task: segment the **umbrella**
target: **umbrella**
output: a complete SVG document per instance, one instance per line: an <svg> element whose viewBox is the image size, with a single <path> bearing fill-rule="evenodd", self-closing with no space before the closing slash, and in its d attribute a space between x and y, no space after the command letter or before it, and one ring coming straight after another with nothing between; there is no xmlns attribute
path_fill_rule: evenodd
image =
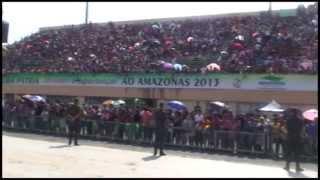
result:
<svg viewBox="0 0 320 180"><path fill-rule="evenodd" d="M115 101L113 105L116 107L120 107L118 106L125 104L125 101L121 100L116 100L118 101Z"/></svg>
<svg viewBox="0 0 320 180"><path fill-rule="evenodd" d="M153 27L151 28L155 29L159 29L159 26L155 24L151 26Z"/></svg>
<svg viewBox="0 0 320 180"><path fill-rule="evenodd" d="M182 65L180 64L174 64L173 66L175 70L182 71Z"/></svg>
<svg viewBox="0 0 320 180"><path fill-rule="evenodd" d="M190 36L190 37L187 38L187 42L189 42L193 41L194 38Z"/></svg>
<svg viewBox="0 0 320 180"><path fill-rule="evenodd" d="M212 63L206 66L206 68L210 71L214 71L215 70L220 71L221 69L219 65L215 63Z"/></svg>
<svg viewBox="0 0 320 180"><path fill-rule="evenodd" d="M216 105L220 107L227 107L225 103L218 101L214 101L209 103L212 104Z"/></svg>
<svg viewBox="0 0 320 180"><path fill-rule="evenodd" d="M68 57L67 61L68 60L69 61L73 61L74 59L72 57Z"/></svg>
<svg viewBox="0 0 320 180"><path fill-rule="evenodd" d="M181 110L186 108L185 104L181 103L183 102L177 101L169 101L167 104L170 108L178 110Z"/></svg>
<svg viewBox="0 0 320 180"><path fill-rule="evenodd" d="M271 100L273 101L264 107L259 109L260 111L273 112L281 112L285 111L281 108L280 104L278 104L275 100Z"/></svg>
<svg viewBox="0 0 320 180"><path fill-rule="evenodd" d="M232 46L233 48L238 49L243 49L244 48L242 44L240 43L233 43Z"/></svg>
<svg viewBox="0 0 320 180"><path fill-rule="evenodd" d="M112 100L107 100L102 103L104 105L110 105L114 104L114 101Z"/></svg>
<svg viewBox="0 0 320 180"><path fill-rule="evenodd" d="M21 97L29 100L31 100L29 99L33 96L29 95L25 95Z"/></svg>
<svg viewBox="0 0 320 180"><path fill-rule="evenodd" d="M305 69L312 68L312 66L313 66L311 61L306 61L301 63L300 62L300 66L301 66Z"/></svg>
<svg viewBox="0 0 320 180"><path fill-rule="evenodd" d="M163 67L167 69L172 69L173 67L174 66L170 63L165 63L164 62Z"/></svg>
<svg viewBox="0 0 320 180"><path fill-rule="evenodd" d="M134 44L134 47L138 47L141 46L141 43L138 42Z"/></svg>
<svg viewBox="0 0 320 180"><path fill-rule="evenodd" d="M255 37L259 35L259 34L260 33L256 32L252 34L252 37Z"/></svg>
<svg viewBox="0 0 320 180"><path fill-rule="evenodd" d="M303 113L303 117L308 120L314 121L316 117L317 119L318 117L318 110L316 109L310 109L304 112Z"/></svg>
<svg viewBox="0 0 320 180"><path fill-rule="evenodd" d="M162 43L157 39L156 39L152 41L154 44L159 45Z"/></svg>
<svg viewBox="0 0 320 180"><path fill-rule="evenodd" d="M126 102L122 100L119 100L114 103L121 104L125 104Z"/></svg>
<svg viewBox="0 0 320 180"><path fill-rule="evenodd" d="M226 51L222 51L219 53L224 54L225 54L225 55L229 53Z"/></svg>
<svg viewBox="0 0 320 180"><path fill-rule="evenodd" d="M43 97L39 96L32 96L31 99L32 101L37 102L45 102L46 101Z"/></svg>
<svg viewBox="0 0 320 180"><path fill-rule="evenodd" d="M235 39L238 40L243 41L244 39L245 38L241 35L238 35L238 37L237 35Z"/></svg>
<svg viewBox="0 0 320 180"><path fill-rule="evenodd" d="M160 64L164 64L166 62L161 60L157 62Z"/></svg>
<svg viewBox="0 0 320 180"><path fill-rule="evenodd" d="M22 97L33 102L45 102L46 101L43 97L39 96L27 95L26 95L22 96Z"/></svg>

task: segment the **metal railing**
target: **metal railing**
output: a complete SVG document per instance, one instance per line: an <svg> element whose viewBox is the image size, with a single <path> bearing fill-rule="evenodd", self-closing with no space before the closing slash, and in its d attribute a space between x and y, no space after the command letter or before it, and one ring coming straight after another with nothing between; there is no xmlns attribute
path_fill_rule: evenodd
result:
<svg viewBox="0 0 320 180"><path fill-rule="evenodd" d="M275 142L270 134L266 132L252 132L230 131L210 129L188 129L181 127L169 127L166 134L165 146L172 149L187 150L212 153L226 153L232 155L251 155L257 157L273 158L275 157L279 159L283 158L283 145L280 144L282 151L276 152ZM144 127L138 123L122 123L114 121L114 122L91 119L86 119L81 121L80 138L95 140L109 141L129 144L151 146L155 139L154 127ZM12 131L37 133L54 135L59 136L66 136L68 132L68 129L66 125L66 119L62 117L49 118L44 116L39 116L23 117L18 114L14 114L3 113L3 117L2 126L4 130ZM307 138L304 142L302 160L317 162L317 157L318 143L317 137L314 139Z"/></svg>

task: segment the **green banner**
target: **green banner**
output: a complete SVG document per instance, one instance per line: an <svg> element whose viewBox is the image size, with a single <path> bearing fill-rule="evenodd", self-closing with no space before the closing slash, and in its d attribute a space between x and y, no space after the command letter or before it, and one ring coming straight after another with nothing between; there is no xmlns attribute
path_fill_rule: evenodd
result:
<svg viewBox="0 0 320 180"><path fill-rule="evenodd" d="M171 74L167 73L159 74L147 73L111 74L105 74L101 73L97 74L93 73L17 73L15 74L10 74L3 76L3 84L24 84L47 85L90 85L99 86L122 87L153 88L201 88L224 89L236 89L259 90L267 89L276 90L309 91L317 91L317 75L300 75L296 74L288 75L253 74L224 74L220 73L202 74Z"/></svg>

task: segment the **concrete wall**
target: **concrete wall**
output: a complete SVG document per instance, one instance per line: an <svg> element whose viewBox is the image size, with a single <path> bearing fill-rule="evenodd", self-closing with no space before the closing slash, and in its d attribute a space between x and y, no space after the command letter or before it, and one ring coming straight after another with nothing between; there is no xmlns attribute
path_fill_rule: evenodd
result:
<svg viewBox="0 0 320 180"><path fill-rule="evenodd" d="M318 96L317 92L301 91L258 91L224 90L198 89L171 89L129 88L125 88L90 86L68 85L61 86L49 85L2 85L2 94L27 94L50 95L56 95L75 96L84 97L89 96L112 97L128 97L147 98L161 100L183 100L192 106L194 101L201 101L200 106L205 106L206 102L201 102L204 101L222 101L230 103L232 102L245 103L258 103L269 102L274 99L281 104L304 105L310 105L317 106L318 102ZM236 108L236 104L231 104L232 107Z"/></svg>

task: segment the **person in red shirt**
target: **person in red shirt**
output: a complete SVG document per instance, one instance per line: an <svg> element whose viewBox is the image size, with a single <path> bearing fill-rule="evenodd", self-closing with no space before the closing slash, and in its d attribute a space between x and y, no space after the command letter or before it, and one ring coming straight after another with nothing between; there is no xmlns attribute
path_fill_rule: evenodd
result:
<svg viewBox="0 0 320 180"><path fill-rule="evenodd" d="M142 110L140 114L142 123L144 140L145 141L150 141L152 138L152 133L151 120L153 115L151 111L146 107L145 107L143 111Z"/></svg>
<svg viewBox="0 0 320 180"><path fill-rule="evenodd" d="M231 144L230 132L228 131L232 130L232 121L231 117L233 117L229 114L232 112L225 112L223 115L223 122L222 127L223 131L222 146L224 148L229 148Z"/></svg>

